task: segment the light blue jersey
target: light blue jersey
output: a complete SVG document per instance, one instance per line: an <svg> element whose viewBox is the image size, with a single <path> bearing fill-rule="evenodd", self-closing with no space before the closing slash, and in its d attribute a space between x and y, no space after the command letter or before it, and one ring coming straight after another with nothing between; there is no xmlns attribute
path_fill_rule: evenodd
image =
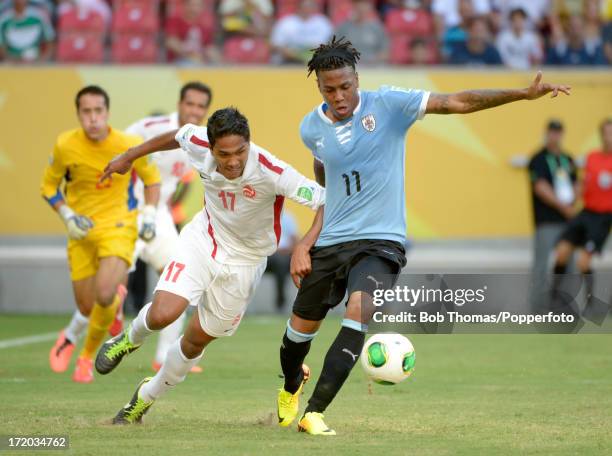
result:
<svg viewBox="0 0 612 456"><path fill-rule="evenodd" d="M382 86L377 92L360 91L360 101L351 118L334 123L324 114L328 106L324 103L305 117L300 128L302 140L318 160L324 164L325 172L326 194L323 228L316 245L326 246L359 239L379 239L395 241L404 244L406 236L406 219L404 182L405 154L405 138L407 130L416 120L424 118L429 92Z"/></svg>

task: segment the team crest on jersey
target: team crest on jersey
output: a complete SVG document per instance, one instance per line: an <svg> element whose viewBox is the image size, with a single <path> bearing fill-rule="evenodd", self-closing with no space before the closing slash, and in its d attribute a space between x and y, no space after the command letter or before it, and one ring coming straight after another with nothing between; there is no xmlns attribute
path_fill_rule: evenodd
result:
<svg viewBox="0 0 612 456"><path fill-rule="evenodd" d="M245 185L243 188L243 195L247 198L253 199L256 195L256 191L255 190L251 185Z"/></svg>
<svg viewBox="0 0 612 456"><path fill-rule="evenodd" d="M376 126L376 122L375 118L373 114L368 114L361 119L361 122L365 130L369 132L373 132L375 130Z"/></svg>

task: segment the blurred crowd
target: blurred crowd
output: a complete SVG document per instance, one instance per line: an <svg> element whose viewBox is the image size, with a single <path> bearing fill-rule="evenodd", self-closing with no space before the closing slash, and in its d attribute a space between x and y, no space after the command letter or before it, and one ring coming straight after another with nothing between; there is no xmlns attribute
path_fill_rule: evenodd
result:
<svg viewBox="0 0 612 456"><path fill-rule="evenodd" d="M373 65L391 64L400 65L502 65L517 69L526 69L536 65L610 65L612 61L612 0L54 0L0 0L0 60L5 62L160 63L191 65L230 63L265 64L303 63L309 59L311 49L334 35L346 36L362 53L362 63Z"/></svg>

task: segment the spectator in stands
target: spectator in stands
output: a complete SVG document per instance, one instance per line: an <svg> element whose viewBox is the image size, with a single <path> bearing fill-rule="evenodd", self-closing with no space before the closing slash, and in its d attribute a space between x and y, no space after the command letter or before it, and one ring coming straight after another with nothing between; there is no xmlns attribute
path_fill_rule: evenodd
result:
<svg viewBox="0 0 612 456"><path fill-rule="evenodd" d="M542 46L539 36L530 30L526 30L527 13L521 8L513 10L510 14L510 29L503 30L498 36L496 46L504 64L512 68L525 70L531 67L532 65L541 63L543 57Z"/></svg>
<svg viewBox="0 0 612 456"><path fill-rule="evenodd" d="M448 63L462 65L493 65L502 64L501 58L497 50L490 42L490 33L487 20L482 17L475 17L470 20L468 28L468 40L464 43L458 43L452 50Z"/></svg>
<svg viewBox="0 0 612 456"><path fill-rule="evenodd" d="M602 32L603 49L605 56L606 60L609 65L612 65L612 22L609 22L603 27Z"/></svg>
<svg viewBox="0 0 612 456"><path fill-rule="evenodd" d="M58 16L69 12L76 8L79 11L87 12L92 11L100 15L104 20L107 27L110 26L112 18L112 12L108 3L103 0L60 0L58 4Z"/></svg>
<svg viewBox="0 0 612 456"><path fill-rule="evenodd" d="M602 23L603 21L600 8L600 0L584 0L583 5L583 10L582 14L584 21L584 30L585 46L592 49L603 45L602 36Z"/></svg>
<svg viewBox="0 0 612 456"><path fill-rule="evenodd" d="M220 58L219 53L213 42L214 26L206 20L203 0L185 0L183 9L179 14L168 18L165 26L166 42L166 47L168 51L168 61L181 65L192 65L207 62L218 62Z"/></svg>
<svg viewBox="0 0 612 456"><path fill-rule="evenodd" d="M532 199L533 219L535 227L535 233L533 241L533 258L531 294L530 301L533 311L547 307L546 297L548 289L545 285L548 273L549 259L559 237L566 225L566 221L575 215L573 206L578 192L576 167L570 155L563 151L562 144L564 131L562 123L557 120L551 120L548 124L546 129L544 146L531 159L528 167L530 178Z"/></svg>
<svg viewBox="0 0 612 456"><path fill-rule="evenodd" d="M453 26L447 27L442 38L442 53L445 58L448 58L454 47L459 44L467 42L467 26L471 19L476 16L474 5L472 0L458 0L458 9L460 20L460 22Z"/></svg>
<svg viewBox="0 0 612 456"><path fill-rule="evenodd" d="M511 13L516 10L521 8L526 14L527 18L525 26L529 30L538 30L544 27L551 8L551 0L492 0L492 6L493 12L492 17L494 24L494 29L498 31L511 28Z"/></svg>
<svg viewBox="0 0 612 456"><path fill-rule="evenodd" d="M378 64L387 62L389 55L389 39L386 31L375 11L372 4L369 0L353 0L353 17L339 26L336 31L336 35L346 37L361 54L361 62L365 64Z"/></svg>
<svg viewBox="0 0 612 456"><path fill-rule="evenodd" d="M50 21L53 17L55 8L53 0L28 0L28 6L33 7L39 9ZM13 8L14 0L0 0L0 15L9 10Z"/></svg>
<svg viewBox="0 0 612 456"><path fill-rule="evenodd" d="M267 37L269 33L272 20L273 11L273 5L271 0L221 0L219 7L219 13L222 18L222 26L224 31L229 34L234 34L238 35Z"/></svg>
<svg viewBox="0 0 612 456"><path fill-rule="evenodd" d="M325 15L319 13L317 3L313 0L301 0L296 13L284 17L277 22L272 30L270 42L274 53L273 59L274 63L290 63L307 62L311 55L311 49L329 40L333 32L333 25Z"/></svg>
<svg viewBox="0 0 612 456"><path fill-rule="evenodd" d="M28 6L28 0L14 0L12 8L5 11L0 17L0 58L15 62L49 61L53 53L53 41L55 34L49 19L41 10L35 7Z"/></svg>
<svg viewBox="0 0 612 456"><path fill-rule="evenodd" d="M574 15L569 18L568 33L565 33L562 26L558 23L554 25L551 37L551 44L547 52L546 63L553 65L598 65L605 64L605 60L602 45L592 41L588 44L585 40L584 31L584 22L581 15Z"/></svg>
<svg viewBox="0 0 612 456"><path fill-rule="evenodd" d="M410 40L410 64L415 65L429 65L435 62L437 56L432 55L431 48L427 45L427 41L423 38L418 37Z"/></svg>
<svg viewBox="0 0 612 456"><path fill-rule="evenodd" d="M450 28L455 27L461 23L461 18L459 10L459 0L433 0L432 5L432 11L434 15L436 25L437 35L440 39L444 36L445 31ZM490 0L471 0L473 5L474 13L479 16L485 16L491 14L491 4Z"/></svg>

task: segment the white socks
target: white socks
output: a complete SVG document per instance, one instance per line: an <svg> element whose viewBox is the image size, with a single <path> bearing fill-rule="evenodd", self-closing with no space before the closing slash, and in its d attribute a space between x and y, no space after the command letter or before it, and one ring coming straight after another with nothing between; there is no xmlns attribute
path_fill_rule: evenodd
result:
<svg viewBox="0 0 612 456"><path fill-rule="evenodd" d="M64 330L64 334L67 339L74 344L76 344L81 336L83 335L88 326L89 318L81 314L79 310L75 310L75 311L69 324Z"/></svg>
<svg viewBox="0 0 612 456"><path fill-rule="evenodd" d="M128 336L129 341L134 345L140 345L144 342L145 338L154 332L148 328L146 322L146 318L148 311L152 304L151 302L143 307L140 311L137 316L132 322L130 326L130 330Z"/></svg>
<svg viewBox="0 0 612 456"><path fill-rule="evenodd" d="M184 312L171 324L160 331L159 336L155 358L155 361L160 364L163 364L170 346L181 336L184 322L186 317Z"/></svg>
<svg viewBox="0 0 612 456"><path fill-rule="evenodd" d="M170 388L175 386L183 381L193 366L197 364L202 357L203 353L193 359L186 358L181 349L180 344L182 338L175 341L170 347L161 368L153 378L140 389L140 397L146 402L150 402L155 400Z"/></svg>

